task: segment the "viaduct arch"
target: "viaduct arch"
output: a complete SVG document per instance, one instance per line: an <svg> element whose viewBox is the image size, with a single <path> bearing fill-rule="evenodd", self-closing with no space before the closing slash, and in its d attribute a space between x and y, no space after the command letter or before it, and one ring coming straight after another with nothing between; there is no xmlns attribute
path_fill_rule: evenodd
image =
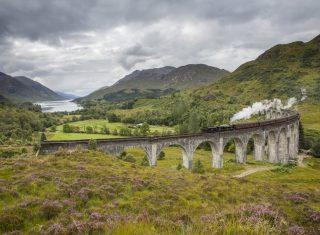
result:
<svg viewBox="0 0 320 235"><path fill-rule="evenodd" d="M195 151L200 144L206 142L210 144L212 152L212 168L223 168L223 150L229 140L233 139L235 143L235 148L236 162L241 164L246 162L247 156L247 147L249 139L252 138L254 142L254 159L257 161L268 161L274 163L286 164L297 159L298 151L299 129L299 114L291 112L282 113L278 112L273 112L266 116L272 119L264 121L239 124L234 125L226 130L222 128L213 132L204 132L196 134L147 137L138 137L111 139L97 139L97 148L114 155L120 155L126 148L133 147L141 147L145 152L151 166L157 166L157 157L163 148L172 145L177 145L181 147L182 151L183 166L188 169L192 169L193 156ZM78 140L74 141L45 141L41 143L40 153L45 154L57 151L59 148L74 149L79 146L84 149L88 149L89 140Z"/></svg>

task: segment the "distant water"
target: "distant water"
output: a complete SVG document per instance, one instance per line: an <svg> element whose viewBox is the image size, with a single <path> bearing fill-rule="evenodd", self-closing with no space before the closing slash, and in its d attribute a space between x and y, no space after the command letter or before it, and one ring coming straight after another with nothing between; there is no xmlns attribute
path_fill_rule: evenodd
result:
<svg viewBox="0 0 320 235"><path fill-rule="evenodd" d="M72 100L62 100L58 101L47 101L34 103L41 106L43 112L70 112L82 109L82 107L76 103L71 101Z"/></svg>

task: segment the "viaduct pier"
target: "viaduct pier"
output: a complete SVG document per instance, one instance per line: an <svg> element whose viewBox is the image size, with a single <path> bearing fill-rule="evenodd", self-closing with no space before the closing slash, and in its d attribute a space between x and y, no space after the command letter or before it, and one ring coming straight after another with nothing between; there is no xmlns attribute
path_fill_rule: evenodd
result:
<svg viewBox="0 0 320 235"><path fill-rule="evenodd" d="M193 156L195 151L199 145L206 142L210 144L212 155L212 168L223 168L223 157L224 149L229 141L234 141L235 147L235 158L237 163L245 163L247 158L247 144L252 137L254 144L253 156L256 161L267 161L273 163L277 163L286 164L297 159L298 152L299 132L299 114L291 112L282 113L280 112L272 112L267 114L269 120L231 125L226 128L223 126L215 127L213 131L204 132L196 134L163 136L120 138L112 139L97 139L97 148L110 154L119 155L127 148L136 147L142 148L145 152L151 166L157 166L157 157L164 148L170 146L180 146L182 150L182 156L183 166L188 169L192 169ZM89 140L77 140L73 141L45 141L41 143L40 152L42 154L52 153L61 148L73 150L77 148L88 149L89 145Z"/></svg>

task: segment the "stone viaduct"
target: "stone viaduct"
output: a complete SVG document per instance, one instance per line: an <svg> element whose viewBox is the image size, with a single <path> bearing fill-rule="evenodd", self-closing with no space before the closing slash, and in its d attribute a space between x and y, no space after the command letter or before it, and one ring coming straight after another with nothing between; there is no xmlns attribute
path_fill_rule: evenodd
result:
<svg viewBox="0 0 320 235"><path fill-rule="evenodd" d="M199 145L206 142L210 144L212 152L212 168L223 168L223 157L224 149L229 141L234 141L235 145L235 158L237 163L245 163L247 158L247 146L249 139L253 138L254 144L254 159L257 161L266 161L284 164L297 159L298 152L299 130L299 115L295 113L274 111L267 114L268 120L256 122L231 125L226 128L215 127L215 131L207 132L203 132L198 134L146 137L116 138L118 139L97 139L97 148L114 155L120 155L126 148L135 147L141 147L145 152L151 166L157 166L157 157L163 148L170 146L180 146L182 150L182 154L183 166L188 169L192 168L193 155ZM88 149L89 144L89 140L77 140L75 141L45 141L41 143L40 153L43 154L55 152L60 148L75 149L79 146L84 149Z"/></svg>

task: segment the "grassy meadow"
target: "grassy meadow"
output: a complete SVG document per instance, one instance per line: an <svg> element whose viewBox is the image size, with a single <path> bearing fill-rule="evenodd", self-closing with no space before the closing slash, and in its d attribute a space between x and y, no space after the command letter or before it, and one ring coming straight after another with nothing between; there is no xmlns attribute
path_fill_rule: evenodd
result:
<svg viewBox="0 0 320 235"><path fill-rule="evenodd" d="M85 132L87 126L92 127L94 131L99 131L105 127L109 129L111 133L107 135L108 134L102 134L74 133L63 133L63 125L57 126L56 131L52 132L47 131L46 134L48 140L68 140L85 139L89 139L112 138L119 138L125 136L115 135L111 134L115 130L119 131L121 128L133 126L135 125L131 124L131 125L119 122L115 122L111 123L104 119L90 119L88 120L72 122L69 122L69 125L79 127L80 130ZM174 132L174 128L164 126L150 125L150 133L157 132L161 133L169 131Z"/></svg>
<svg viewBox="0 0 320 235"><path fill-rule="evenodd" d="M211 169L210 164L211 160L210 151L196 150L195 160L201 159L205 169L205 174L197 174L185 169L177 170L178 163L182 163L181 150L176 147L164 148L165 158L158 161L157 167L141 166L144 153L140 148L127 149L127 153L133 155L135 163L126 162L117 158L98 151L72 152L59 152L54 155L49 155L36 157L29 152L10 158L0 158L0 233L8 232L34 234L201 234L319 234L320 206L320 159L310 158L305 161L305 167L288 166L284 167L279 166L275 169L256 173L240 179L231 177L253 167L271 164L254 162L250 156L247 164L241 165L234 163L234 154L226 153L224 169Z"/></svg>
<svg viewBox="0 0 320 235"><path fill-rule="evenodd" d="M303 104L298 107L298 110L301 116L301 120L303 124L306 129L311 129L320 131L320 105L318 104Z"/></svg>

